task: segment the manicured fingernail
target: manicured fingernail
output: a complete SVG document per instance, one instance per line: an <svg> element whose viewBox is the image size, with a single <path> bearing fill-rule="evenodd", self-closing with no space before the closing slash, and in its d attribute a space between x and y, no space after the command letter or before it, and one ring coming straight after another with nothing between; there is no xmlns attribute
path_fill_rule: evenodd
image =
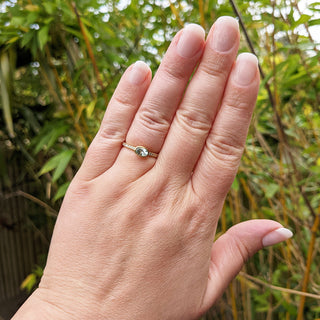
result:
<svg viewBox="0 0 320 320"><path fill-rule="evenodd" d="M228 16L224 16L219 18L215 23L211 41L210 42L211 46L215 51L222 52L226 52L233 48L237 44L239 35L239 25L236 19Z"/></svg>
<svg viewBox="0 0 320 320"><path fill-rule="evenodd" d="M135 85L139 85L143 83L145 80L149 72L149 68L146 63L145 63L141 61L136 61L129 72L129 76L128 78L131 83Z"/></svg>
<svg viewBox="0 0 320 320"><path fill-rule="evenodd" d="M254 55L250 53L243 53L238 56L235 67L234 74L235 74L234 78L237 83L242 86L246 86L250 84L255 78L257 73L258 61L257 57Z"/></svg>
<svg viewBox="0 0 320 320"><path fill-rule="evenodd" d="M279 228L269 233L262 239L262 243L264 247L271 246L286 240L292 237L293 235L292 231L286 228Z"/></svg>
<svg viewBox="0 0 320 320"><path fill-rule="evenodd" d="M188 24L183 30L177 45L177 50L179 55L185 58L192 58L203 46L204 41L205 37L205 33L204 29L200 26L196 24Z"/></svg>

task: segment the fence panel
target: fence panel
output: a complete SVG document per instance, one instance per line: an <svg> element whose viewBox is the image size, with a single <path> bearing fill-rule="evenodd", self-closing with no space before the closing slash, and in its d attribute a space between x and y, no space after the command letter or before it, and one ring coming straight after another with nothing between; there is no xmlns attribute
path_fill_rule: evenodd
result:
<svg viewBox="0 0 320 320"><path fill-rule="evenodd" d="M48 238L50 237L43 222L39 224L36 217L40 217L45 214L43 209L25 197L26 194L37 195L37 186L32 185L31 181L26 174L22 175L21 166L26 165L22 161L7 153L5 161L6 163L6 174L0 177L0 303L3 303L21 295L20 285L26 277L47 253L49 243Z"/></svg>

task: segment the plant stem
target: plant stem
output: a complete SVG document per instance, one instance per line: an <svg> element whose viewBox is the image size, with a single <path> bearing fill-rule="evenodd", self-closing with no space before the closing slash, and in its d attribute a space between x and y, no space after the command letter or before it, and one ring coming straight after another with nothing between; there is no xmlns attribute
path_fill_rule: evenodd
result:
<svg viewBox="0 0 320 320"><path fill-rule="evenodd" d="M244 277L251 281L252 281L265 287L269 288L273 290L280 291L284 293L292 294L297 295L304 297L309 297L318 300L320 300L320 295L310 293L281 287L273 285L270 284L262 280L256 278L243 272L240 272L239 275Z"/></svg>
<svg viewBox="0 0 320 320"><path fill-rule="evenodd" d="M51 54L49 50L48 46L45 46L45 50L48 60L49 65L53 72L57 83L63 98L63 100L71 117L73 121L74 126L80 137L86 150L88 149L88 145L80 127L78 122L76 121L74 112L67 96L66 89L64 87L57 71L51 60L52 60Z"/></svg>
<svg viewBox="0 0 320 320"><path fill-rule="evenodd" d="M315 247L316 236L320 223L320 206L319 208L319 212L316 217L313 224L311 231L312 233L311 238L308 249L307 260L306 268L304 276L302 288L302 292L306 292L309 280L310 273L312 261L313 259L313 254ZM303 320L304 311L304 307L306 298L306 296L302 296L300 300L299 308L298 313L297 320Z"/></svg>
<svg viewBox="0 0 320 320"><path fill-rule="evenodd" d="M300 174L297 168L287 137L284 127L282 123L281 118L277 109L275 100L269 84L266 80L265 87L267 91L270 102L273 109L278 130L279 134L279 140L283 143L286 148L293 170L294 175L297 180L296 184L303 198L305 203L314 219L316 216L315 212L312 206L299 181L301 181ZM234 0L229 0L230 3L235 13L239 19L239 22L243 31L245 35L246 40L250 49L252 53L256 55L256 53L252 42L249 36L245 26L241 15ZM259 68L262 79L265 79L265 75L260 64L259 63Z"/></svg>
<svg viewBox="0 0 320 320"><path fill-rule="evenodd" d="M205 29L206 26L205 25L204 7L203 0L199 0L199 6L200 22L201 26Z"/></svg>
<svg viewBox="0 0 320 320"><path fill-rule="evenodd" d="M97 80L100 87L102 91L103 97L105 101L106 106L107 108L108 102L108 98L105 91L105 87L104 87L96 61L90 42L86 33L85 28L82 21L79 13L76 6L75 2L72 2L72 6L77 18L83 38L85 42L88 53L92 63Z"/></svg>
<svg viewBox="0 0 320 320"><path fill-rule="evenodd" d="M19 190L15 192L7 195L6 194L5 199L11 198L12 197L21 196L32 201L32 202L36 203L42 207L46 209L46 211L47 215L56 218L58 214L53 208L52 208L47 204L41 200L32 195L21 190Z"/></svg>
<svg viewBox="0 0 320 320"><path fill-rule="evenodd" d="M174 5L173 5L171 1L170 2L170 8L176 19L182 28L183 26L184 28L184 23L179 16L178 12Z"/></svg>

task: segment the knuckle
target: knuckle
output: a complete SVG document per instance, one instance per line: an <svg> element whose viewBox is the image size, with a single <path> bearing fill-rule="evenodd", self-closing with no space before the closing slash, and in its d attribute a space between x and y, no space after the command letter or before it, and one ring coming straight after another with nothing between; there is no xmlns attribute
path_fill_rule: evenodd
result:
<svg viewBox="0 0 320 320"><path fill-rule="evenodd" d="M237 251L234 254L235 256L240 255L241 260L243 264L246 263L249 258L250 258L251 254L249 249L245 242L241 240L238 236L233 234L234 235L230 236L231 240L229 243L230 245L233 249L233 251Z"/></svg>
<svg viewBox="0 0 320 320"><path fill-rule="evenodd" d="M164 64L162 67L162 71L164 76L170 80L175 82L178 81L185 80L187 76L184 68L174 67L173 66L168 64Z"/></svg>
<svg viewBox="0 0 320 320"><path fill-rule="evenodd" d="M203 76L211 78L223 79L224 81L227 77L230 69L227 66L226 59L224 56L218 55L215 59L214 61L208 61L200 65L198 70L202 75Z"/></svg>
<svg viewBox="0 0 320 320"><path fill-rule="evenodd" d="M145 108L139 112L139 122L146 128L152 131L163 133L163 132L167 132L170 126L170 120L165 118L165 116L159 112L156 111L152 108Z"/></svg>
<svg viewBox="0 0 320 320"><path fill-rule="evenodd" d="M238 119L237 122L239 122L239 121L243 124L242 128L246 128L246 126L250 123L252 116L253 109L248 105L248 103L241 100L235 100L230 103L227 103L222 106L223 109L225 114L229 116L232 119L236 117Z"/></svg>
<svg viewBox="0 0 320 320"><path fill-rule="evenodd" d="M209 117L200 112L192 111L187 109L181 110L178 110L176 116L178 121L180 125L185 131L190 132L193 134L196 133L203 133L207 134L209 131L211 127L211 121L209 121Z"/></svg>
<svg viewBox="0 0 320 320"><path fill-rule="evenodd" d="M110 122L103 122L92 144L90 145L99 144L103 144L107 143L109 144L113 142L118 143L124 139L124 131L119 128L119 124L118 124L113 121L108 121Z"/></svg>
<svg viewBox="0 0 320 320"><path fill-rule="evenodd" d="M92 197L94 192L94 186L92 180L88 181L83 179L78 177L80 176L76 176L72 181L67 191L68 197L66 197L67 201L71 202L72 203L74 201L78 202L83 200L84 199L88 199L88 197Z"/></svg>
<svg viewBox="0 0 320 320"><path fill-rule="evenodd" d="M135 107L133 102L132 95L131 95L124 93L120 95L116 95L112 98L116 104L118 104L122 106L122 109L128 110L134 107Z"/></svg>
<svg viewBox="0 0 320 320"><path fill-rule="evenodd" d="M246 91L242 88L238 88L234 87L232 89L232 94L227 95L224 102L223 108L226 109L224 108L236 109L243 112L244 111L250 109L250 102L248 91Z"/></svg>
<svg viewBox="0 0 320 320"><path fill-rule="evenodd" d="M241 111L241 115L245 115L245 111L248 110L248 104L247 102L242 100L239 96L237 98L237 96L233 98L232 99L232 100L227 101L227 103L222 107L225 109L227 108L233 111L236 110ZM247 113L251 115L251 112L249 112ZM237 95L236 92L235 95Z"/></svg>
<svg viewBox="0 0 320 320"><path fill-rule="evenodd" d="M213 158L222 163L222 165L229 165L232 167L238 166L243 152L244 147L239 143L238 138L233 135L229 134L231 135L214 134L213 138L207 141L207 148L211 154Z"/></svg>

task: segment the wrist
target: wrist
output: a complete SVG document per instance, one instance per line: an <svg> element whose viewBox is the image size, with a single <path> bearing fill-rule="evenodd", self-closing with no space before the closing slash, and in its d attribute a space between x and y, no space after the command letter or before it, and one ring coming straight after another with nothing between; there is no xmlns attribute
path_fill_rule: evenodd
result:
<svg viewBox="0 0 320 320"><path fill-rule="evenodd" d="M32 320L36 319L47 320L53 320L57 319L62 320L70 320L74 318L72 318L58 306L46 300L44 296L40 294L39 289L37 289L27 300L20 308L11 320Z"/></svg>

